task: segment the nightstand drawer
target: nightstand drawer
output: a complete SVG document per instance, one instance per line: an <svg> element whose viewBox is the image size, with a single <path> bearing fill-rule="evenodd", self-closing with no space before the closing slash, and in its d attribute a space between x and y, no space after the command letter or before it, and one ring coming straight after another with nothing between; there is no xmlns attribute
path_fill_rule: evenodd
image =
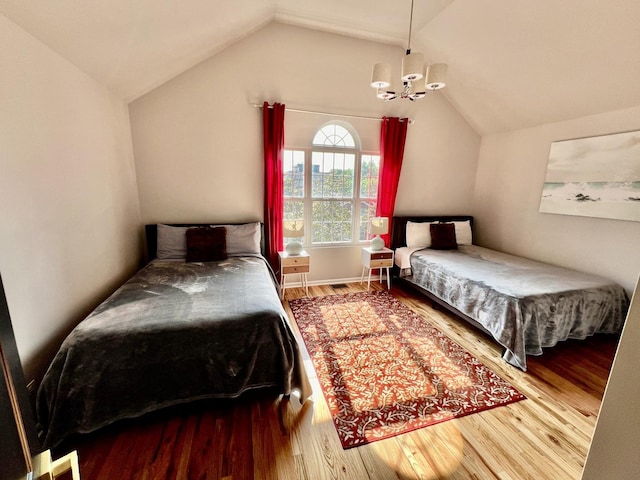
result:
<svg viewBox="0 0 640 480"><path fill-rule="evenodd" d="M393 262L392 258L383 258L385 259L380 259L376 260L372 259L369 264L369 268L382 268L391 267L393 266Z"/></svg>
<svg viewBox="0 0 640 480"><path fill-rule="evenodd" d="M288 257L281 258L281 267L298 266L309 266L309 256L292 256Z"/></svg>
<svg viewBox="0 0 640 480"><path fill-rule="evenodd" d="M391 251L383 251L381 252L372 252L370 256L371 260L389 259L389 260L393 258L393 252Z"/></svg>
<svg viewBox="0 0 640 480"><path fill-rule="evenodd" d="M282 269L282 274L304 273L308 273L309 271L309 266L307 263L306 265L290 266L283 266Z"/></svg>

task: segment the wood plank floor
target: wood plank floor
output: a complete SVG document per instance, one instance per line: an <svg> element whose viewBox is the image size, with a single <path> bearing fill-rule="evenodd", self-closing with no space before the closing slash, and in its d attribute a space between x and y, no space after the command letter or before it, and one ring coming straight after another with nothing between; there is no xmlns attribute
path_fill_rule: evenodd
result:
<svg viewBox="0 0 640 480"><path fill-rule="evenodd" d="M543 356L530 358L528 372L522 372L501 360L501 349L483 334L439 310L435 310L418 295L394 286L392 291L397 298L422 315L526 395L528 399L511 405L468 416L346 451L342 449L308 356L305 360L314 389L313 399L301 407L296 399L280 404L275 396L228 401L209 401L153 413L139 419L121 422L89 435L76 436L55 450L56 457L74 449L78 450L82 480L177 479L308 479L433 479L568 480L580 478L617 342L617 337L602 335L579 341L567 341L547 351ZM326 286L310 287L310 295L316 296L364 290L357 283L341 288ZM287 289L287 300L304 294L300 288ZM282 410L286 430L282 430L278 412Z"/></svg>

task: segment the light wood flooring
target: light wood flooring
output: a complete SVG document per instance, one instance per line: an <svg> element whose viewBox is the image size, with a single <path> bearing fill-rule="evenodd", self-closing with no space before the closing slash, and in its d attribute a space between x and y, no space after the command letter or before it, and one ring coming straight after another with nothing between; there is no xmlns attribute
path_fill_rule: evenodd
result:
<svg viewBox="0 0 640 480"><path fill-rule="evenodd" d="M57 457L73 449L78 449L82 480L179 479L308 479L432 479L571 480L580 478L617 341L614 336L600 335L581 341L568 341L547 350L543 356L530 358L528 372L523 372L501 361L501 349L485 335L442 311L435 310L418 295L395 286L391 290L397 298L422 315L526 395L527 400L475 414L349 450L342 449L308 356L305 360L314 389L313 400L301 407L296 398L280 405L275 395L269 399L251 398L226 402L209 401L153 413L139 419L121 422L89 435L77 436L55 450ZM309 287L311 297L365 290L356 282L340 289L329 286ZM286 299L296 298L304 293L300 288L287 289ZM285 430L281 429L278 408L283 410ZM382 288L377 282L372 288Z"/></svg>

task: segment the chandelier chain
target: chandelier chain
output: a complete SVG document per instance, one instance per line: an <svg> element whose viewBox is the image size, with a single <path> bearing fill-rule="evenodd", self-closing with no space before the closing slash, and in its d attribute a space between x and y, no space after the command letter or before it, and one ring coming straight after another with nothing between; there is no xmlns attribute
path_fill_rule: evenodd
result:
<svg viewBox="0 0 640 480"><path fill-rule="evenodd" d="M414 0L412 0L411 3L410 21L409 24L409 32L408 43L406 53L409 54L411 53L411 44L412 26L413 14L414 4Z"/></svg>

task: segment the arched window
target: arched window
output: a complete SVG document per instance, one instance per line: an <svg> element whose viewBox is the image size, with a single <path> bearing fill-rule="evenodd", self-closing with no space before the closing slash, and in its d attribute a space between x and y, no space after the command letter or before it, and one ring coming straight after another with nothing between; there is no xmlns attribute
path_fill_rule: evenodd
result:
<svg viewBox="0 0 640 480"><path fill-rule="evenodd" d="M339 124L329 124L321 128L316 134L312 142L312 145L317 146L331 146L338 147L355 148L356 146L353 135L343 126Z"/></svg>
<svg viewBox="0 0 640 480"><path fill-rule="evenodd" d="M283 160L284 184L284 220L304 219L305 227L305 245L328 245L357 243L367 240L367 227L369 219L375 215L380 157L377 152L361 152L357 131L350 125L343 122L331 122L321 127L314 135L310 147L302 149L293 149L285 148ZM285 244L290 239L285 238Z"/></svg>

